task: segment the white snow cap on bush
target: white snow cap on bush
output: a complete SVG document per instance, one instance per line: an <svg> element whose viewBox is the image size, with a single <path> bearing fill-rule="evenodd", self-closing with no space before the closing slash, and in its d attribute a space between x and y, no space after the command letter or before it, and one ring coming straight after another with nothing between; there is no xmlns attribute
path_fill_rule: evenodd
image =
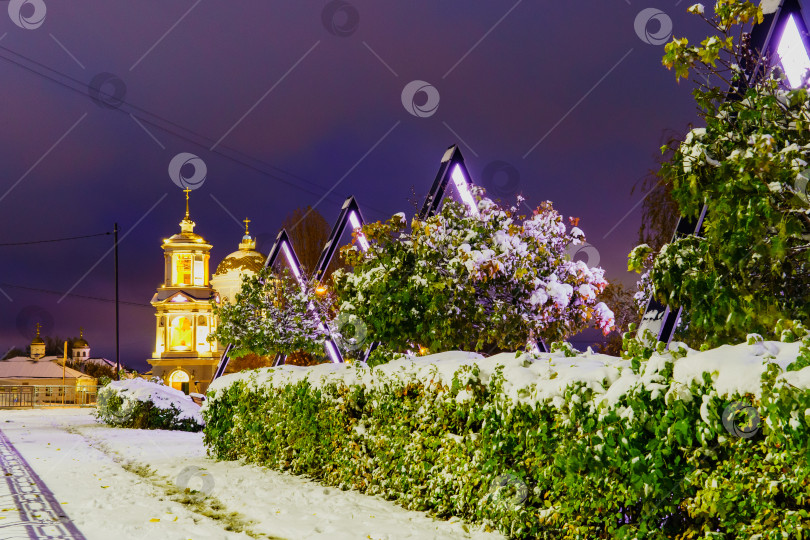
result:
<svg viewBox="0 0 810 540"><path fill-rule="evenodd" d="M251 387L270 387L279 388L305 380L317 388L331 383L387 388L413 383L450 385L455 374L459 372L462 383L475 377L468 371L460 372L463 367L476 365L479 369L478 381L486 385L498 366L502 366L504 379L503 392L514 403L534 404L548 403L557 408L563 407L566 388L579 383L592 390L591 407L614 406L632 389L641 387L667 399L691 400L690 386L693 381L700 384L705 372L712 376L714 390L721 396L752 394L759 397L761 393L761 377L769 363L779 364L783 369L798 358L801 342L789 343L767 341L754 344L726 345L703 352L687 350L687 356L673 360L669 352L653 355L637 374L632 371L629 360L601 354L582 353L575 357L565 357L562 352L540 354L538 358L528 354L502 353L486 359L477 353L453 351L422 357L405 357L371 368L359 365L325 364L310 367L284 366L242 372L218 378L209 388L209 398L204 406L216 400L219 394L238 381L244 381ZM780 377L798 388L810 389L810 366L801 370L781 373ZM668 362L674 362L673 383L664 386L660 372Z"/></svg>
<svg viewBox="0 0 810 540"><path fill-rule="evenodd" d="M131 401L152 402L156 408L169 409L174 405L180 413L176 416L179 420L192 419L200 425L204 425L199 406L192 401L190 397L178 390L164 385L158 384L139 378L127 379L129 380L114 381L101 389L99 393L115 391L126 402Z"/></svg>

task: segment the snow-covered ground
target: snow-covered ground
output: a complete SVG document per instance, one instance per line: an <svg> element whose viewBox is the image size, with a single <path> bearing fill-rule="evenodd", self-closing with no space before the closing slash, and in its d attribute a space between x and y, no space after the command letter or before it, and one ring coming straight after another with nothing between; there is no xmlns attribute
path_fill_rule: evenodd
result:
<svg viewBox="0 0 810 540"><path fill-rule="evenodd" d="M250 539L248 532L259 538L398 539L462 538L495 539L502 536L468 528L461 522L436 521L423 513L405 510L391 502L353 492L345 492L294 476L235 462L216 462L206 458L201 433L116 429L97 424L88 409L38 409L0 412L0 457L6 482L0 482L0 539L43 537L63 539L118 540L157 538L164 540ZM205 493L183 502L177 486ZM240 523L246 528L242 533L225 530L229 523Z"/></svg>

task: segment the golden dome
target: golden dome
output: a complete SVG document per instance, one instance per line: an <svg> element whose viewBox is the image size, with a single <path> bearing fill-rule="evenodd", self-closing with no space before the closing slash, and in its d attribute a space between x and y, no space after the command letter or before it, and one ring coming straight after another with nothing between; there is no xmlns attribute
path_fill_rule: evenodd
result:
<svg viewBox="0 0 810 540"><path fill-rule="evenodd" d="M84 348L89 347L89 345L87 341L83 339L83 329L80 329L80 338L73 342L73 348Z"/></svg>
<svg viewBox="0 0 810 540"><path fill-rule="evenodd" d="M32 340L31 345L45 345L45 344L44 340L40 337L40 332L41 324L37 322L36 327L36 335L34 339Z"/></svg>
<svg viewBox="0 0 810 540"><path fill-rule="evenodd" d="M186 197L186 212L184 217L179 224L181 229L180 233L174 235L163 241L163 248L172 244L181 245L196 244L210 249L211 246L207 243L203 237L193 232L196 223L190 219L189 212L189 197L190 189L184 190Z"/></svg>
<svg viewBox="0 0 810 540"><path fill-rule="evenodd" d="M230 254L223 259L217 267L215 276L223 275L232 270L247 271L258 273L263 267L267 256L256 250L256 241L249 234L248 227L249 219L245 219L246 226L244 235L239 245L239 250Z"/></svg>
<svg viewBox="0 0 810 540"><path fill-rule="evenodd" d="M257 273L263 268L266 257L264 254L254 250L245 250L241 249L232 253L225 257L219 264L214 275L216 276L223 275L233 270L246 271Z"/></svg>

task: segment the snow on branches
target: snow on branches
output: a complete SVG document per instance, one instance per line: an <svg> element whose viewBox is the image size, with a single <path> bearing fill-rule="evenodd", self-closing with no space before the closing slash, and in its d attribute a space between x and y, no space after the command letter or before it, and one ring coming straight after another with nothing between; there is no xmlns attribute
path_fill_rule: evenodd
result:
<svg viewBox="0 0 810 540"><path fill-rule="evenodd" d="M355 248L344 248L343 253L347 263L355 267L353 274L341 270L334 278L342 309L361 318L368 327L371 339L388 343L393 349L404 350L418 343L433 351L460 348L467 350L485 350L495 348L513 350L541 337L549 341L560 340L596 323L605 333L613 327L613 313L597 297L607 285L602 268L591 268L582 261L572 261L565 251L569 245L584 243L584 234L575 226L569 229L548 201L527 218L517 216L517 208L504 209L475 190L479 213L472 216L462 204L447 200L440 214L421 221L415 217L408 232L403 214L396 215L386 222L369 224L362 229L372 246L368 252L362 253Z"/></svg>

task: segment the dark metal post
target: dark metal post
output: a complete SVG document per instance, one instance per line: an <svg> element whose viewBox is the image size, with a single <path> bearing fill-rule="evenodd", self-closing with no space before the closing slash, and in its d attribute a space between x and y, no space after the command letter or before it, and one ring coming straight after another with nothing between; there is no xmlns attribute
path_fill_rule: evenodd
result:
<svg viewBox="0 0 810 540"><path fill-rule="evenodd" d="M114 224L114 257L115 279L115 340L116 362L116 379L120 381L120 359L119 336L119 279L118 236L119 228L117 223Z"/></svg>

